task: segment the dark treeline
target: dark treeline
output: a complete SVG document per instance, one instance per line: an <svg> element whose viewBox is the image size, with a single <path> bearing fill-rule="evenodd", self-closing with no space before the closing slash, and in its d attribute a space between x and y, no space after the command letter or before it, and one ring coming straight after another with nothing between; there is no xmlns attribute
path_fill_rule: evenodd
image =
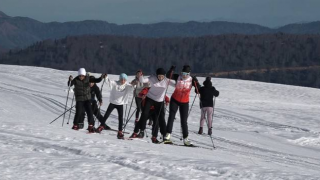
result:
<svg viewBox="0 0 320 180"><path fill-rule="evenodd" d="M168 69L172 64L177 65L179 70L184 64L189 64L192 68L192 73L211 73L248 70L258 70L254 73L234 73L224 77L255 80L260 81L299 85L311 87L320 87L319 82L319 69L305 70L293 70L273 71L267 72L263 71L259 72L259 69L285 68L292 67L311 67L320 65L320 35L297 35L278 33L276 34L252 35L224 35L182 38L146 38L102 35L94 36L87 36L69 37L59 40L48 40L36 43L23 50L11 51L6 54L1 56L0 63L7 64L28 65L55 68L65 70L76 70L80 67L85 67L88 71L101 73L104 72L116 74L123 72L130 74L134 74L137 69L142 69L146 74L153 73L157 67L163 67Z"/></svg>

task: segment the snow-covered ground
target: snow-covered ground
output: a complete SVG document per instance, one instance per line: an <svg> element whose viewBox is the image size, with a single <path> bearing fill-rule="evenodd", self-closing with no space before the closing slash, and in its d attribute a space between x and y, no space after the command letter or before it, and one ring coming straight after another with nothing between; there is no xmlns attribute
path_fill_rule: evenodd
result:
<svg viewBox="0 0 320 180"><path fill-rule="evenodd" d="M66 115L65 123L62 128L62 117L50 125L49 123L64 111L67 92L67 80L69 75L77 76L77 72L72 72L43 68L0 65L0 179L77 179L200 179L305 179L320 179L320 89L237 80L223 79L213 79L213 85L220 91L220 95L217 99L213 124L213 140L216 147L213 151L210 137L196 134L199 127L200 112L198 98L195 103L188 121L189 127L189 137L194 144L204 148L193 148L160 144L152 144L150 138L150 129L147 130L149 137L141 140L118 140L114 131L104 131L100 134L87 134L85 130L75 131L70 129L75 111L71 114L70 124L66 124L69 114ZM182 144L180 130L179 113L174 125L173 140L178 144ZM103 90L104 104L102 108L103 115L107 107L110 90L104 85ZM118 124L116 110L106 124L116 129ZM127 132L133 133L133 119L128 123ZM170 87L167 94L171 95L174 88ZM192 91L190 99L190 105L195 95ZM109 75L111 79L118 79L118 76ZM198 78L202 84L204 78ZM71 107L71 99L67 105Z"/></svg>

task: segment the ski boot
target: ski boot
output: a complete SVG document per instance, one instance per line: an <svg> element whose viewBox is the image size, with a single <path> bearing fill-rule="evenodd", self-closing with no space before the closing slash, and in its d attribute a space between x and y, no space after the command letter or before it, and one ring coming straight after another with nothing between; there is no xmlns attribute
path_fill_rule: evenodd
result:
<svg viewBox="0 0 320 180"><path fill-rule="evenodd" d="M192 146L192 144L189 140L187 136L186 138L183 139L183 142L185 146Z"/></svg>
<svg viewBox="0 0 320 180"><path fill-rule="evenodd" d="M164 144L172 144L172 141L169 139L171 138L171 134L170 133L166 133L166 134L163 140Z"/></svg>
<svg viewBox="0 0 320 180"><path fill-rule="evenodd" d="M157 137L152 137L151 139L152 143L159 144L161 142L157 140Z"/></svg>
<svg viewBox="0 0 320 180"><path fill-rule="evenodd" d="M79 130L79 129L78 125L73 125L72 129L75 130Z"/></svg>
<svg viewBox="0 0 320 180"><path fill-rule="evenodd" d="M122 131L118 131L117 138L120 139L124 139L124 135Z"/></svg>
<svg viewBox="0 0 320 180"><path fill-rule="evenodd" d="M105 127L100 125L96 130L97 133L101 133L101 132L104 128Z"/></svg>

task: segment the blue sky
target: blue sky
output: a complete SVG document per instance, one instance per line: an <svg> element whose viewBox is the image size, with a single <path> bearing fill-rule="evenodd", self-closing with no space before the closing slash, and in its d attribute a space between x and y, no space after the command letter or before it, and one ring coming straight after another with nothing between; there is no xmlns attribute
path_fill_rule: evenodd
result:
<svg viewBox="0 0 320 180"><path fill-rule="evenodd" d="M320 0L0 0L0 10L10 16L23 16L32 18L44 22L49 22L56 21L61 22L87 20L102 20L118 24L141 23L152 23L166 21L183 22L192 20L199 21L215 21L219 20L237 22L252 23L270 27L277 27L291 23L302 22L307 22L320 20Z"/></svg>

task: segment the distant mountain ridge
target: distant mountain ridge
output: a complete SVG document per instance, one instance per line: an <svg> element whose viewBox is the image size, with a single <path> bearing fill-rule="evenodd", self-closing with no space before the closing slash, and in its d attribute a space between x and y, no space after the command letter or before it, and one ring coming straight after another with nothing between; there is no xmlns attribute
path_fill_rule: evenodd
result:
<svg viewBox="0 0 320 180"><path fill-rule="evenodd" d="M67 36L84 35L116 35L135 36L152 38L171 37L195 37L209 35L232 34L244 34L248 35L273 33L280 32L298 34L315 34L320 33L320 21L302 24L291 24L275 29L247 23L238 23L221 21L207 22L199 22L191 21L184 23L163 22L152 24L135 24L119 25L102 21L89 20L76 22L67 22L63 23L55 22L45 23L26 17L11 17L0 11L0 46L5 49L22 48L26 47L38 41L41 41L47 39L59 39Z"/></svg>

